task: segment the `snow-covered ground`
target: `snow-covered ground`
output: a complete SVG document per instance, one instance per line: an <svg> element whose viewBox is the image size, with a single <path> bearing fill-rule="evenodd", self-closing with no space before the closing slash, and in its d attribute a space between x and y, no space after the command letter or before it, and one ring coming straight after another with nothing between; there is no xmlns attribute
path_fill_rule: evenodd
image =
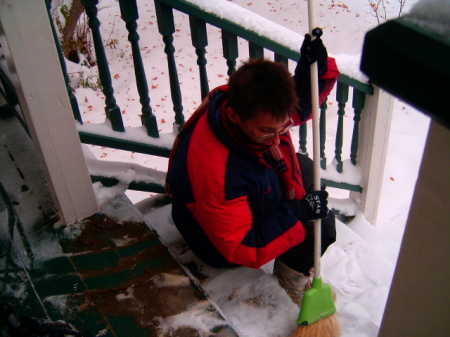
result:
<svg viewBox="0 0 450 337"><path fill-rule="evenodd" d="M421 159L429 122L428 117L395 98L392 124L384 176L382 182L382 194L376 227L371 226L360 213L347 225L338 222L338 241L329 250L322 260L323 277L335 288L338 297L337 304L345 337L376 336L380 325ZM203 286L242 336L257 337L287 336L294 329L298 310L279 288L270 273L270 264L259 270L238 269L222 273L206 268L202 271L211 276ZM359 59L365 32L377 25L377 19L372 14L368 1L348 0L344 1L317 1L317 24L325 30L323 38L331 56L335 56L345 69L357 78L365 78L358 72ZM103 39L118 42L107 50L116 98L127 126L140 126L140 106L137 92L132 79L134 75L130 48L126 40L127 34L119 16L118 0L101 0L99 7L99 16L102 23ZM173 116L164 46L158 33L153 1L138 1L140 12L139 26L140 44L150 89L151 104L162 133L172 133ZM262 16L292 31L288 44L300 37L307 32L307 1L273 0L269 1L217 0L219 6L238 5ZM176 61L183 90L184 115L188 117L200 102L195 50L191 46L188 18L176 12L176 30L175 37ZM146 203L151 194L127 191L127 195L143 213L148 223L155 227L168 245L180 244L180 238L170 219L170 205L149 214ZM167 161L163 159L99 147L89 147L94 157L104 160L128 162L153 169L166 170ZM206 68L218 76L210 77L210 89L227 81L226 66L222 57L220 33L217 28L209 27L208 63ZM104 117L94 113L96 108L103 106L104 94L89 89L77 88L76 93L84 121L88 123L102 123ZM116 190L97 188L97 194L103 202L123 191L119 185ZM396 0L385 4L388 17L396 17L400 8ZM78 72L87 77L88 72L73 64L67 64L75 82L79 79ZM261 308L250 304L258 294L266 294ZM417 1L406 1L404 13ZM206 5L209 1L191 0ZM241 55L244 60L248 54L244 51ZM246 45L241 42L240 47L245 51Z"/></svg>

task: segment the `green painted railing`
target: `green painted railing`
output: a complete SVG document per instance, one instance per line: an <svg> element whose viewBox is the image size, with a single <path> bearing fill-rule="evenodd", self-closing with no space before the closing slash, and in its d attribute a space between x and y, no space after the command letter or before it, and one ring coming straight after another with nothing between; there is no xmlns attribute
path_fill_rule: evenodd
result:
<svg viewBox="0 0 450 337"><path fill-rule="evenodd" d="M176 123L181 129L185 121L183 113L182 97L175 56L176 51L173 45L175 29L174 9L189 16L192 44L197 56L201 94L202 100L209 91L209 82L206 67L206 48L208 44L207 25L218 27L222 33L222 49L227 68L227 74L231 75L236 69L236 63L239 56L238 38L247 40L250 57L264 57L264 50L271 50L274 54L273 60L287 64L289 60L298 61L300 52L287 47L267 37L247 29L234 22L204 11L195 5L184 0L154 0L158 24L158 29L164 43L170 81L170 91ZM358 160L359 124L363 114L366 95L373 95L373 87L342 74L339 78L336 93L338 122L336 132L334 159L336 170L341 173L343 169L342 151L345 108L348 102L350 89L352 92L352 107L354 112L350 159L352 164L356 165ZM152 111L146 78L139 46L139 36L137 30L138 8L135 0L119 0L122 20L124 20L129 34L128 39L131 44L137 87L142 107L142 124L146 129L149 137L155 139L160 137L156 119ZM82 0L88 16L98 64L99 75L105 97L105 112L114 131L126 134L122 119L121 111L115 100L108 63L99 27L100 22L97 16L97 0ZM123 135L116 138L92 132L80 131L80 138L83 143L97 145L165 157L169 156L171 148L124 139ZM321 165L324 170L327 165L327 159L325 155L327 102L321 106L320 126L321 130ZM130 184L129 188L138 190L160 192L164 191L164 185L136 183ZM328 186L361 192L363 186L323 179ZM307 126L301 126L299 134L299 150L307 154ZM93 180L110 184L114 183L114 179L98 176L94 176ZM74 118L83 124L78 110L74 106Z"/></svg>

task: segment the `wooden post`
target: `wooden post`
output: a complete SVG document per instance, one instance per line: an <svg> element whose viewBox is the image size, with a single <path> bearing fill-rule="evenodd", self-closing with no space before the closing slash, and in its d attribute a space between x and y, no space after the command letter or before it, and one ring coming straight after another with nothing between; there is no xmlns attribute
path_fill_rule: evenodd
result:
<svg viewBox="0 0 450 337"><path fill-rule="evenodd" d="M337 172L342 173L343 169L343 162L341 157L343 144L344 117L345 113L345 107L348 100L349 86L345 84L338 82L336 90L336 97L338 104L338 121L336 134L335 149L335 154L336 168Z"/></svg>
<svg viewBox="0 0 450 337"><path fill-rule="evenodd" d="M264 48L254 43L250 42L248 43L249 47L249 54L250 58L256 58L256 59L265 57L264 56Z"/></svg>
<svg viewBox="0 0 450 337"><path fill-rule="evenodd" d="M66 87L66 83L62 72L46 6L44 1L24 0L20 1L12 0L0 0L0 17L1 29L5 33L7 45L1 45L6 52L7 61L13 73L13 82L18 93L19 101L31 134L32 139L55 203L63 220L67 223L74 223L92 215L98 211L98 207L89 174L85 162L73 116L71 105Z"/></svg>
<svg viewBox="0 0 450 337"><path fill-rule="evenodd" d="M448 336L450 329L449 316L450 318L450 294L448 287L450 280L450 253L449 249L450 229L448 215L446 211L450 201L450 176L448 172L450 165L450 130L435 121L431 121L429 132L414 194L406 226L398 261L378 337L403 336Z"/></svg>
<svg viewBox="0 0 450 337"><path fill-rule="evenodd" d="M326 134L326 121L327 103L327 99L328 101L327 97L320 108L320 159L320 163L321 169L326 169L326 161L327 161L325 152Z"/></svg>
<svg viewBox="0 0 450 337"><path fill-rule="evenodd" d="M119 0L120 7L122 18L126 23L126 27L129 33L128 39L131 44L137 89L139 94L142 114L141 119L142 125L145 126L148 135L155 138L159 138L159 132L156 117L153 113L150 104L150 99L147 79L139 45L139 35L137 31L138 10L136 0Z"/></svg>
<svg viewBox="0 0 450 337"><path fill-rule="evenodd" d="M197 56L197 64L199 67L199 71L201 92L201 96L202 102L209 93L209 88L207 72L206 68L207 60L205 56L206 54L206 50L205 48L208 44L207 30L205 21L198 19L193 16L189 16L190 25L191 33L191 37L192 45L195 47Z"/></svg>
<svg viewBox="0 0 450 337"><path fill-rule="evenodd" d="M229 32L225 30L222 30L222 39L223 55L226 60L228 68L227 75L230 76L236 71L236 60L238 57L238 40L237 35Z"/></svg>
<svg viewBox="0 0 450 337"><path fill-rule="evenodd" d="M174 39L173 35L175 32L175 26L172 8L163 4L158 1L155 1L155 7L158 24L159 33L163 36L163 41L165 45L164 52L166 53L169 73L171 94L173 105L173 109L175 113L175 122L181 131L185 121L183 113L182 98L175 57L175 48L173 44Z"/></svg>
<svg viewBox="0 0 450 337"><path fill-rule="evenodd" d="M374 95L367 95L363 116L361 120L359 133L360 137L360 143L358 149L358 162L361 166L362 173L363 187L362 195L356 192L350 192L351 199L361 198L361 203L360 208L369 222L375 224L377 216L380 198L388 143L392 116L393 104L393 97L375 85L374 90Z"/></svg>
<svg viewBox="0 0 450 337"><path fill-rule="evenodd" d="M110 121L113 130L119 132L125 132L122 116L120 109L116 102L114 95L114 90L112 84L112 80L105 50L103 45L103 41L100 30L100 22L97 16L98 12L97 5L99 0L81 0L83 5L86 9L86 13L89 19L89 26L91 30L98 67L100 81L103 87L102 90L105 96L105 112L106 116Z"/></svg>

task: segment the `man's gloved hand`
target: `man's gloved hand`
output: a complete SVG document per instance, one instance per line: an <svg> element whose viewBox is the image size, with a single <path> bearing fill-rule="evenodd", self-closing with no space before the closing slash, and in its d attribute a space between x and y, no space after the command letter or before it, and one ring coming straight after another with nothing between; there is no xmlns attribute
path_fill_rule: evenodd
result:
<svg viewBox="0 0 450 337"><path fill-rule="evenodd" d="M306 34L302 45L300 49L301 59L306 60L305 64L311 64L317 61L319 67L320 67L326 64L328 57L327 51L320 37L322 34L322 30L319 28L315 28L312 33L316 37L312 42L312 38L310 34Z"/></svg>
<svg viewBox="0 0 450 337"><path fill-rule="evenodd" d="M322 219L326 217L329 211L327 205L328 192L323 189L320 191L315 191L310 193L306 195L304 199L300 200L300 204L302 204L307 213L309 220Z"/></svg>

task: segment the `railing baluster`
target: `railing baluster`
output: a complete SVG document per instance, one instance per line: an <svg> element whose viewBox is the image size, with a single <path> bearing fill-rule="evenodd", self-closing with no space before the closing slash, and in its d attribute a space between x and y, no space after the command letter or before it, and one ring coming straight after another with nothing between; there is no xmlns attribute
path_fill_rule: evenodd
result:
<svg viewBox="0 0 450 337"><path fill-rule="evenodd" d="M158 125L157 126L156 116L152 113L152 109L150 103L149 91L144 67L138 41L140 37L137 31L137 19L139 18L136 0L119 0L120 7L122 18L126 23L126 27L129 33L128 40L131 44L136 81L136 83L142 109L141 122L146 128L148 135L155 138L159 138Z"/></svg>
<svg viewBox="0 0 450 337"><path fill-rule="evenodd" d="M263 58L264 56L264 48L254 43L250 42L249 43L249 54L250 58Z"/></svg>
<svg viewBox="0 0 450 337"><path fill-rule="evenodd" d="M325 152L326 132L326 121L327 99L326 99L320 108L320 156L321 160L320 161L321 167L322 169L326 169L326 157Z"/></svg>
<svg viewBox="0 0 450 337"><path fill-rule="evenodd" d="M281 55L277 53L275 53L274 56L274 60L275 62L279 62L284 63L287 67L288 65L288 58Z"/></svg>
<svg viewBox="0 0 450 337"><path fill-rule="evenodd" d="M222 34L223 56L227 60L227 64L228 68L227 75L230 76L236 71L236 60L238 56L238 44L237 35L230 33L225 30L222 30Z"/></svg>
<svg viewBox="0 0 450 337"><path fill-rule="evenodd" d="M53 35L56 45L58 56L62 70L68 93L70 102L74 117L80 124L84 124L83 123L81 115L76 97L74 94L70 84L70 77L68 76L67 69L64 57L54 25L50 12L51 7L50 3L46 0L45 2L46 4L52 31Z"/></svg>
<svg viewBox="0 0 450 337"><path fill-rule="evenodd" d="M299 128L299 152L303 154L308 155L307 148L306 149L307 141L307 124L305 123L303 124L301 124Z"/></svg>
<svg viewBox="0 0 450 337"><path fill-rule="evenodd" d="M192 16L189 16L190 24L192 45L196 48L197 60L197 64L199 68L200 83L202 100L208 95L209 91L208 79L206 67L207 61L205 57L206 51L205 47L208 45L206 26L205 22L196 18Z"/></svg>
<svg viewBox="0 0 450 337"><path fill-rule="evenodd" d="M91 29L98 66L99 75L103 88L103 92L105 95L105 112L106 116L111 122L113 130L123 132L125 131L119 106L116 103L114 96L114 91L112 84L111 76L107 60L99 27L100 26L100 22L97 17L97 8L98 0L81 0L83 5L86 9L86 13L89 18L89 26Z"/></svg>
<svg viewBox="0 0 450 337"><path fill-rule="evenodd" d="M357 161L357 155L359 139L359 125L361 118L361 112L364 107L366 94L361 91L357 89L353 89L353 95L352 106L354 110L354 125L353 129L352 138L350 158L353 165L356 165Z"/></svg>
<svg viewBox="0 0 450 337"><path fill-rule="evenodd" d="M179 81L175 59L174 55L175 49L173 45L175 28L172 8L165 5L158 1L155 1L155 6L158 23L159 32L163 37L163 41L165 45L164 51L167 56L168 67L169 73L171 94L173 105L173 109L175 113L175 123L178 124L180 129L184 126L184 121L181 91Z"/></svg>
<svg viewBox="0 0 450 337"><path fill-rule="evenodd" d="M341 156L342 152L343 140L343 119L345 112L345 106L348 99L349 86L345 84L338 82L337 85L337 90L336 97L338 104L338 122L336 134L335 151L336 168L339 173L342 173L343 168L343 164Z"/></svg>

